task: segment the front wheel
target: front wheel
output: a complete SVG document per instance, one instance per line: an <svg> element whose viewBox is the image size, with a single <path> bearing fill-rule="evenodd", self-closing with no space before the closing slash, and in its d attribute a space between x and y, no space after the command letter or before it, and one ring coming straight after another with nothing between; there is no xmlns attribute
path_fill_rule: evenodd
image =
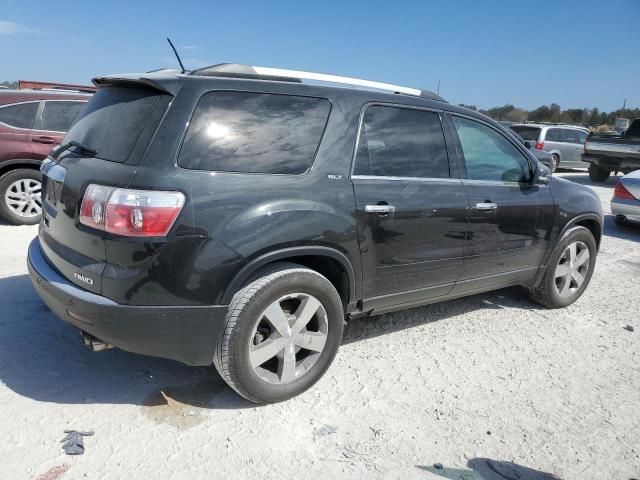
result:
<svg viewBox="0 0 640 480"><path fill-rule="evenodd" d="M607 169L597 166L594 164L590 164L588 170L590 179L595 182L600 182L598 183L604 182L610 177L611 171Z"/></svg>
<svg viewBox="0 0 640 480"><path fill-rule="evenodd" d="M574 227L564 234L551 255L545 274L538 286L532 290L532 298L537 302L549 308L558 308L565 307L575 302L582 294L589 283L595 267L597 250L596 242L591 232L583 227Z"/></svg>
<svg viewBox="0 0 640 480"><path fill-rule="evenodd" d="M13 224L18 225L33 225L39 223L42 213L41 190L41 173L37 170L23 168L10 171L0 177L0 215Z"/></svg>
<svg viewBox="0 0 640 480"><path fill-rule="evenodd" d="M297 265L285 264L281 268L271 269L236 293L228 309L224 331L217 344L214 360L214 365L227 384L243 397L255 403L271 403L285 400L302 393L318 381L332 363L342 339L344 315L341 299L333 285L325 277L314 271Z"/></svg>

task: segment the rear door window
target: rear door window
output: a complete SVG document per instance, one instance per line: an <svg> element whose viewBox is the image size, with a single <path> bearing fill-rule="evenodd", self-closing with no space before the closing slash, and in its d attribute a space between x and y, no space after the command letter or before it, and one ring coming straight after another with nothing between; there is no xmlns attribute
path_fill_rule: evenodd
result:
<svg viewBox="0 0 640 480"><path fill-rule="evenodd" d="M44 109L42 113L42 130L60 132L67 132L84 107L86 106L86 102L72 101L46 101L44 105Z"/></svg>
<svg viewBox="0 0 640 480"><path fill-rule="evenodd" d="M224 172L274 174L302 174L310 169L323 134L330 110L330 103L327 99L311 97L247 92L216 91L205 94L200 100L189 124L177 163L186 169L206 170Z"/></svg>
<svg viewBox="0 0 640 480"><path fill-rule="evenodd" d="M397 107L375 105L367 108L363 117L354 170L354 175L363 175L405 177L446 178L450 175L449 164L444 136L439 114L435 112Z"/></svg>
<svg viewBox="0 0 640 480"><path fill-rule="evenodd" d="M557 128L551 128L547 130L545 137L545 141L552 142L563 142L563 139L562 130Z"/></svg>
<svg viewBox="0 0 640 480"><path fill-rule="evenodd" d="M0 122L13 127L27 129L31 129L35 119L39 104L37 100L36 102L31 102L15 104L0 107Z"/></svg>
<svg viewBox="0 0 640 480"><path fill-rule="evenodd" d="M145 127L155 130L159 124L161 115L151 115L155 107L164 110L172 97L153 89L135 86L107 86L98 89L84 109L65 137L64 142L77 141L96 151L95 158L118 162L123 162L127 160L142 132Z"/></svg>

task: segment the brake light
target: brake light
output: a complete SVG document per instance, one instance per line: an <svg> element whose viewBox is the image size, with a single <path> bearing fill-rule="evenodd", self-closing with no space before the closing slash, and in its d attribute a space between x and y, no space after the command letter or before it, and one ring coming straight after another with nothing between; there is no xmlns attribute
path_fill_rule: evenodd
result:
<svg viewBox="0 0 640 480"><path fill-rule="evenodd" d="M118 235L138 237L165 236L171 229L184 204L185 196L181 192L169 191L151 191L115 188L92 184L86 188L80 209L80 222L84 225Z"/></svg>
<svg viewBox="0 0 640 480"><path fill-rule="evenodd" d="M543 150L544 148L544 142L539 141L535 143L535 148L539 150Z"/></svg>
<svg viewBox="0 0 640 480"><path fill-rule="evenodd" d="M613 196L615 198L634 200L636 199L624 186L619 180L615 186Z"/></svg>

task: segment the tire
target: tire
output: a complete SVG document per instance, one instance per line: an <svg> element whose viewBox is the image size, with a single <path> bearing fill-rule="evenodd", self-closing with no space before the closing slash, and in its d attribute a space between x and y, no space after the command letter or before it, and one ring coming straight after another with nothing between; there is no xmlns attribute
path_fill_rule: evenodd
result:
<svg viewBox="0 0 640 480"><path fill-rule="evenodd" d="M551 157L550 168L550 172L553 173L555 172L558 167L560 160L559 156L556 154L552 154Z"/></svg>
<svg viewBox="0 0 640 480"><path fill-rule="evenodd" d="M38 170L21 168L22 169L11 170L0 177L0 216L15 225L33 225L39 223L41 216L41 201L40 197L41 185L41 174ZM17 212L23 207L28 210L25 215L21 215ZM23 204L22 196L24 193L28 202ZM23 185L26 188L22 190Z"/></svg>
<svg viewBox="0 0 640 480"><path fill-rule="evenodd" d="M568 230L559 241L549 259L546 271L540 283L532 289L531 295L533 300L549 308L562 308L574 303L582 294L589 283L595 267L597 250L596 242L591 232L583 227L573 227ZM582 244L588 251L588 257L586 269L582 269L577 260L570 262L566 256L569 245L577 245L577 258L581 253ZM573 274L569 274L568 285L564 281L568 276L558 276L561 271L566 271L567 267L574 268L571 264L576 265L577 272L583 279L582 283L578 285ZM560 292L564 290L564 295ZM566 285L567 290L563 289ZM561 261L564 267L560 265Z"/></svg>
<svg viewBox="0 0 640 480"><path fill-rule="evenodd" d="M248 400L255 403L272 403L286 400L304 392L319 380L332 363L342 339L344 320L344 313L341 299L335 288L325 277L314 271L295 264L282 264L264 271L262 276L253 280L234 295L227 313L223 332L217 343L214 358L214 364L219 374L231 388ZM300 330L295 319L311 317ZM299 345L310 346L319 339L323 345L305 349ZM283 322L272 321L269 317L277 320L278 315L284 311ZM308 308L313 315L301 315Z"/></svg>
<svg viewBox="0 0 640 480"><path fill-rule="evenodd" d="M600 182L598 183L605 182L609 177L612 171L597 166L591 163L588 170L590 179L595 182Z"/></svg>

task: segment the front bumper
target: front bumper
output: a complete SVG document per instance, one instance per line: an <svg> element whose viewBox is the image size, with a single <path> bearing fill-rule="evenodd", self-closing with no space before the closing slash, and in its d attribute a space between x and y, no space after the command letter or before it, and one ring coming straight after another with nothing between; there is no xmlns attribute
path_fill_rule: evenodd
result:
<svg viewBox="0 0 640 480"><path fill-rule="evenodd" d="M62 319L106 343L130 352L177 360L189 365L208 365L212 363L216 343L223 329L227 306L139 306L121 305L105 297L84 290L67 280L51 267L42 252L38 238L34 238L29 247L28 258L28 270L35 289L47 306Z"/></svg>
<svg viewBox="0 0 640 480"><path fill-rule="evenodd" d="M612 214L617 217L624 217L626 221L635 222L640 222L640 201L638 200L616 198L614 197L610 203Z"/></svg>

